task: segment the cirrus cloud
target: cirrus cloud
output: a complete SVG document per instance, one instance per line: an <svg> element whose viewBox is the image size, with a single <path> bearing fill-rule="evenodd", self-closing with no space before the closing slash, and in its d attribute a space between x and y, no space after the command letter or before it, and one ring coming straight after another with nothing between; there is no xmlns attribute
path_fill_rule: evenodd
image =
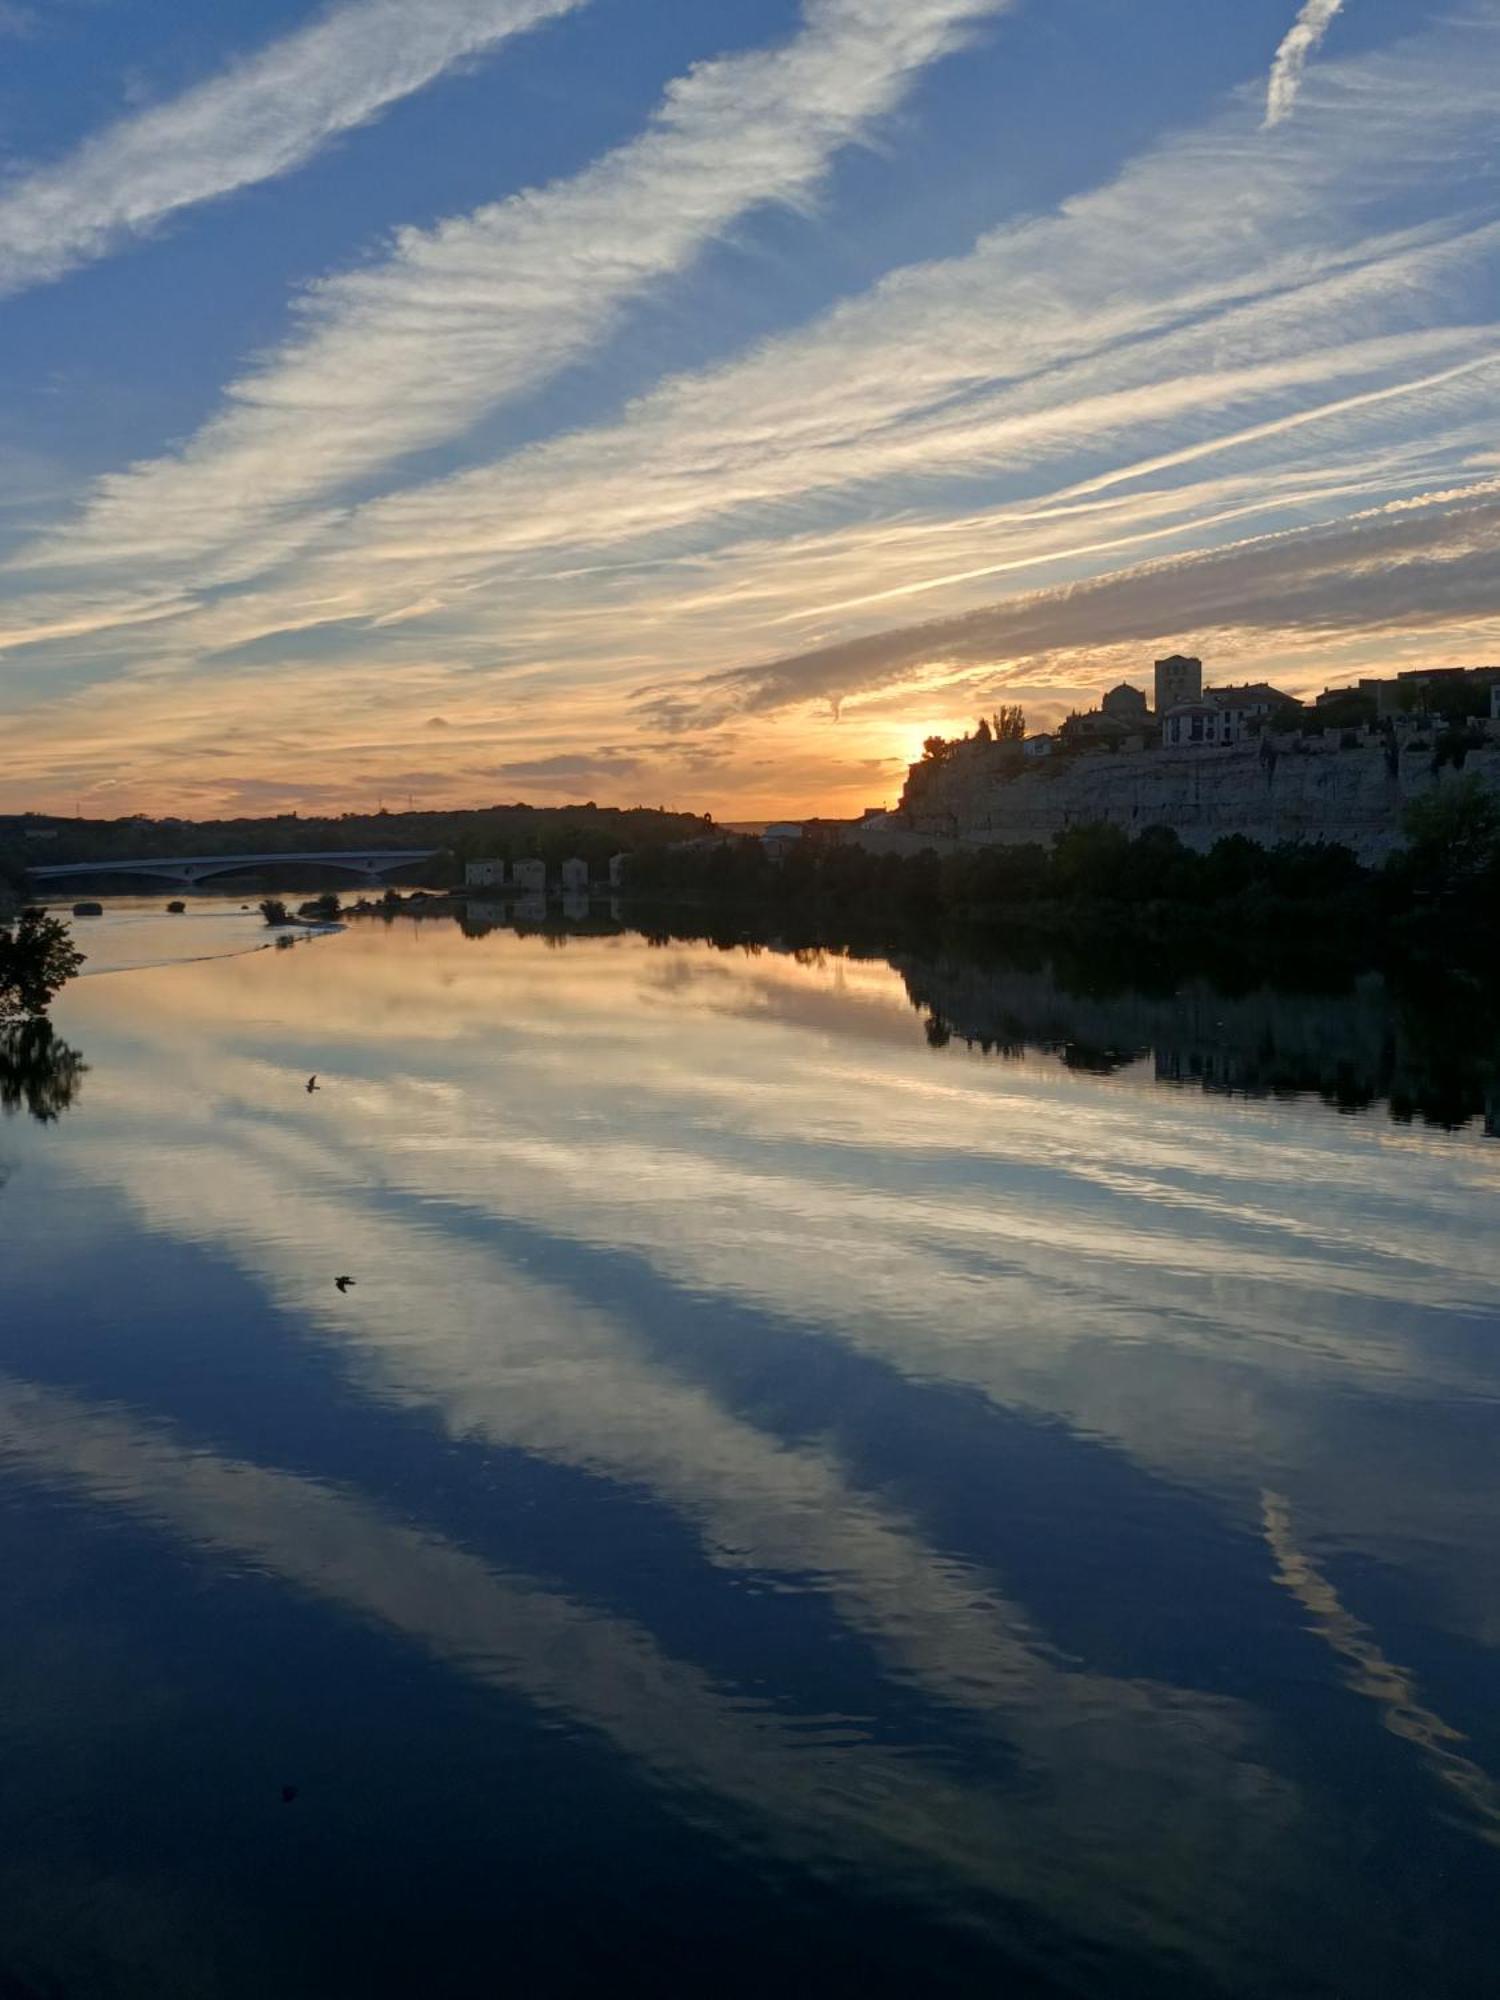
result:
<svg viewBox="0 0 1500 2000"><path fill-rule="evenodd" d="M392 104L423 88L461 61L582 4L585 0L429 0L418 8L403 0L355 0L168 101L123 119L57 162L14 177L0 189L0 295L49 281L161 223L167 217L304 165L335 136L366 123Z"/></svg>

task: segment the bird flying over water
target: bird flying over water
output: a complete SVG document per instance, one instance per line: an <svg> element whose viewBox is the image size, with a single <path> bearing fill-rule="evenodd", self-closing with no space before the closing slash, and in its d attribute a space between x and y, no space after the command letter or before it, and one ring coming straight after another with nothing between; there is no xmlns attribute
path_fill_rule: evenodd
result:
<svg viewBox="0 0 1500 2000"><path fill-rule="evenodd" d="M309 1094L320 1088L318 1081L317 1073L313 1073L308 1079L306 1085L306 1089Z"/></svg>
<svg viewBox="0 0 1500 2000"><path fill-rule="evenodd" d="M350 1275L340 1275L335 1278L336 1287L342 1292L346 1292L357 1281Z"/></svg>

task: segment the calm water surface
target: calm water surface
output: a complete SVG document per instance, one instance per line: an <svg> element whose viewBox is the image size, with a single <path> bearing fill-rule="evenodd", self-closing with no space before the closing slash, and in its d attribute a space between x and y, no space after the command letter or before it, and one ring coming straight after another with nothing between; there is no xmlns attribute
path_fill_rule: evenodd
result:
<svg viewBox="0 0 1500 2000"><path fill-rule="evenodd" d="M6 1642L0 1653L0 1993L102 1997L679 1993L1491 1996L1500 1939L1500 1147L1478 1116L1457 1128L1161 1082L1172 1073L1232 1084L1292 1053L1320 1077L1364 1060L1397 1098L1403 1052L1370 1008L1196 1000L1072 1009L1036 979L599 937L464 936L448 922L369 924L274 952L238 907L201 903L179 920L123 909L80 931L92 964L55 1010L57 1030L88 1071L0 1124L0 1518Z"/></svg>

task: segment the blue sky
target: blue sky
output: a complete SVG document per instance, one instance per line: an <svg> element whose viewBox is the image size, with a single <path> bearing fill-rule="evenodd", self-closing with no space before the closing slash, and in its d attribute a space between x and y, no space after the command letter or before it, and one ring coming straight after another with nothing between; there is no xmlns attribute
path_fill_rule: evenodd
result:
<svg viewBox="0 0 1500 2000"><path fill-rule="evenodd" d="M1200 650L1213 674L1312 689L1370 666L1500 658L1500 439L1495 432L1500 0L1238 0L712 0L256 0L191 11L161 0L3 0L0 49L0 808L191 811L364 807L375 798L665 801L732 813L857 805L892 794L920 737L1011 698L1045 721L1167 649Z"/></svg>

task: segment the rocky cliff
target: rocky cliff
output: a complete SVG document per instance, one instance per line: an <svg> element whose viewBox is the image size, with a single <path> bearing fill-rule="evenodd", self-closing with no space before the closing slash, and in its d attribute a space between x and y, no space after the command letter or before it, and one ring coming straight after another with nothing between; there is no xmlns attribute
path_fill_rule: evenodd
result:
<svg viewBox="0 0 1500 2000"><path fill-rule="evenodd" d="M1173 828L1187 846L1203 850L1225 836L1241 834L1263 845L1318 841L1346 845L1365 863L1377 863L1402 840L1401 821L1406 804L1461 775L1450 762L1436 770L1430 744L1416 738L1398 747L1368 738L1346 748L1334 739L1276 738L1267 746L1083 754L1057 758L1030 768L983 755L957 755L937 768L914 767L893 834L894 842L1048 844L1070 825L1111 823L1133 834L1157 825ZM1492 739L1465 759L1462 775L1477 773L1500 791L1500 742Z"/></svg>

